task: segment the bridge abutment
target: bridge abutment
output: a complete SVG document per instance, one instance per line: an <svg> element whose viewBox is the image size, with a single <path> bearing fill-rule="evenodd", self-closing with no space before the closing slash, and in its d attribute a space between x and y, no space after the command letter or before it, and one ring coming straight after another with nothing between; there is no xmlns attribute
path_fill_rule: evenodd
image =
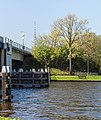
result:
<svg viewBox="0 0 101 120"><path fill-rule="evenodd" d="M26 55L31 56L32 56L31 51L32 50L24 46L24 48L23 50L23 45L20 44L13 41L8 38L4 37L6 38L0 37L0 71L3 65L4 66L10 66L10 72L14 69L18 68L19 66L19 68L22 67L23 69L23 62Z"/></svg>

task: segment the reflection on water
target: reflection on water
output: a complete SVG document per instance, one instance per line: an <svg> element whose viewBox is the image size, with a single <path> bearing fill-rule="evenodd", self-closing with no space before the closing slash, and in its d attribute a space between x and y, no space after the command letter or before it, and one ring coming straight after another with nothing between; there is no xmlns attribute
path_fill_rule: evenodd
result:
<svg viewBox="0 0 101 120"><path fill-rule="evenodd" d="M14 114L11 114L10 117L20 117L21 119L22 120L93 120L101 120L101 83L99 82L52 82L49 88L39 89L15 89L12 90L12 93L14 97L12 100L12 103L10 108L13 110ZM1 106L0 108L1 110Z"/></svg>
<svg viewBox="0 0 101 120"><path fill-rule="evenodd" d="M10 102L3 103L3 101L0 105L0 110L12 110L12 107Z"/></svg>
<svg viewBox="0 0 101 120"><path fill-rule="evenodd" d="M3 101L0 105L0 116L4 116L8 117L10 114L14 114L13 110L12 112L12 107L11 102L9 102L3 103Z"/></svg>

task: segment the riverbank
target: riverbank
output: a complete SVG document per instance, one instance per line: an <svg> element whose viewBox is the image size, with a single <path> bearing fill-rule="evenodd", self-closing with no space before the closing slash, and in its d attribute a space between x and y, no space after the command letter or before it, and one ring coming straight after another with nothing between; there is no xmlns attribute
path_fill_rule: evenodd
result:
<svg viewBox="0 0 101 120"><path fill-rule="evenodd" d="M0 115L0 120L21 120L18 118L9 118L1 117Z"/></svg>
<svg viewBox="0 0 101 120"><path fill-rule="evenodd" d="M84 78L82 78L84 77L80 78L77 76L68 76L64 75L66 76L62 75L52 75L51 77L51 81L59 81L60 83L60 81L64 82L62 81L67 82L73 82L71 81L78 82L101 82L101 76L95 75L88 75Z"/></svg>

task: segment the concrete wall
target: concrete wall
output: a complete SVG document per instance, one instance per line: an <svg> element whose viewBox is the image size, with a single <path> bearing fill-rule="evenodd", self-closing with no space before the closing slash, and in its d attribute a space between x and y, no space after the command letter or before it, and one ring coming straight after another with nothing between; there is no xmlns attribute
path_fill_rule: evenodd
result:
<svg viewBox="0 0 101 120"><path fill-rule="evenodd" d="M1 52L1 66L5 65L4 64L4 49L2 49Z"/></svg>
<svg viewBox="0 0 101 120"><path fill-rule="evenodd" d="M15 42L14 42L11 40L7 38L0 37L0 42L2 43L3 41L3 44L1 44L0 51L1 65L0 67L5 66L10 66L10 71L12 71L12 61L17 63L18 65L19 63L19 62L23 65L24 56L30 54L30 52L26 51L28 49L23 49L25 50L21 49L22 47L23 46L19 44Z"/></svg>
<svg viewBox="0 0 101 120"><path fill-rule="evenodd" d="M12 53L12 59L16 60L23 61L24 56L22 56L24 55L18 52L14 51Z"/></svg>
<svg viewBox="0 0 101 120"><path fill-rule="evenodd" d="M10 70L12 71L12 45L11 44L7 44L7 48L6 57L7 57L6 61L6 65L9 66L10 66Z"/></svg>

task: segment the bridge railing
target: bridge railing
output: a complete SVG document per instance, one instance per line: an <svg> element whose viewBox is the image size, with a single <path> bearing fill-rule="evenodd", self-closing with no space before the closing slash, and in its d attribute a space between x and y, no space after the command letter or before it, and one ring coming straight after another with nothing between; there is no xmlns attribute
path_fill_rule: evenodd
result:
<svg viewBox="0 0 101 120"><path fill-rule="evenodd" d="M5 38L4 43L6 43L11 44L13 48L23 51L27 52L32 53L32 50L29 48L18 43L13 41L8 38Z"/></svg>
<svg viewBox="0 0 101 120"><path fill-rule="evenodd" d="M12 42L12 47L16 48L23 51L31 53L33 51L31 49L18 43L13 41Z"/></svg>

